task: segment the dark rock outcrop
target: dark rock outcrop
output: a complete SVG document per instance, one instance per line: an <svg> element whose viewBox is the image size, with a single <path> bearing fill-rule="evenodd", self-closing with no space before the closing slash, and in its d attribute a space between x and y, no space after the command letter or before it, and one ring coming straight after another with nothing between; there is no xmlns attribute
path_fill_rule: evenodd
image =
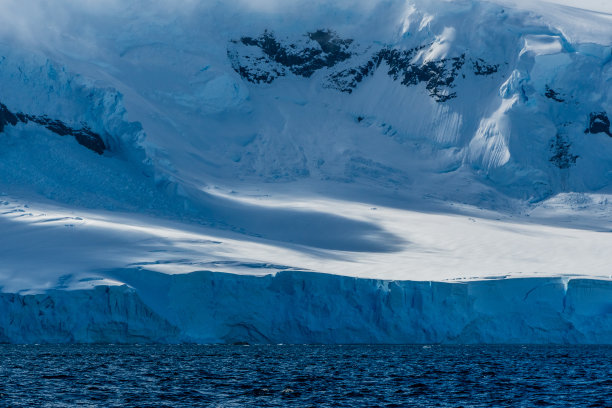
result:
<svg viewBox="0 0 612 408"><path fill-rule="evenodd" d="M364 61L363 55L358 52L359 48L352 39L342 39L330 30L320 30L313 33L308 33L306 45L300 45L296 43L284 43L278 40L272 32L267 31L258 38L245 37L231 42L228 55L236 72L244 79L254 84L271 83L276 79L291 73L298 76L309 78L316 72L323 69L329 70L324 86L351 94L365 78L372 76L381 67L386 67L388 76L408 87L423 83L430 96L438 102L445 102L458 96L450 90L455 87L455 81L461 72L463 78L470 71L465 69L467 58L465 53L457 57L446 58L424 61L417 57L420 51L425 49L432 44L420 45L408 50L386 47L377 49ZM480 58L470 60L473 67L472 74L482 76L498 73L499 64L489 64ZM355 57L360 57L360 62L351 64Z"/></svg>
<svg viewBox="0 0 612 408"><path fill-rule="evenodd" d="M0 133L4 131L4 126L9 125L15 126L19 122L19 118L14 114L8 110L6 106L0 103Z"/></svg>
<svg viewBox="0 0 612 408"><path fill-rule="evenodd" d="M589 114L589 124L587 129L584 133L590 133L594 134L601 133L605 133L612 138L612 134L610 131L610 120L608 117L606 112L594 112Z"/></svg>
<svg viewBox="0 0 612 408"><path fill-rule="evenodd" d="M395 80L400 80L401 84L407 86L425 83L431 97L438 102L444 102L456 97L456 93L447 90L454 87L454 81L465 62L465 54L458 57L443 59L432 61L427 61L421 64L415 64L411 63L415 52L424 47L419 47L408 51L400 51L393 49L384 49L379 54L381 58L389 67L388 75Z"/></svg>
<svg viewBox="0 0 612 408"><path fill-rule="evenodd" d="M14 126L20 123L27 123L32 122L42 126L54 133L60 136L73 136L79 144L99 154L103 154L106 149L106 146L101 136L95 133L85 124L79 129L70 127L60 120L51 119L45 115L41 116L32 115L21 113L12 113L5 105L0 103L0 133L3 132L6 125L10 125Z"/></svg>
<svg viewBox="0 0 612 408"><path fill-rule="evenodd" d="M245 56L246 60L255 59L255 65L270 65L277 64L283 69L273 69L267 73L261 71L255 67L239 63L234 60L234 69L244 78L253 83L270 83L277 77L286 75L286 69L296 75L308 78L319 69L331 67L351 57L349 47L353 41L340 39L334 32L327 30L320 30L307 34L311 45L300 49L293 44L285 45L279 42L272 32L266 31L259 38L243 37L238 41L233 41L234 45L240 43L245 46L258 48L264 53L262 57ZM231 59L232 54L228 53ZM234 55L234 59L239 58Z"/></svg>
<svg viewBox="0 0 612 408"><path fill-rule="evenodd" d="M545 93L544 95L548 98L553 100L557 102L563 102L566 100L562 98L561 99L561 95L558 92L551 88L550 88L547 84Z"/></svg>
<svg viewBox="0 0 612 408"><path fill-rule="evenodd" d="M554 155L548 160L560 169L567 169L571 167L575 163L579 156L571 154L570 150L571 144L564 139L560 134L557 134L555 138L550 145L551 150Z"/></svg>
<svg viewBox="0 0 612 408"><path fill-rule="evenodd" d="M478 58L472 62L474 75L482 76L491 75L498 72L499 68L499 64L487 64L482 58Z"/></svg>

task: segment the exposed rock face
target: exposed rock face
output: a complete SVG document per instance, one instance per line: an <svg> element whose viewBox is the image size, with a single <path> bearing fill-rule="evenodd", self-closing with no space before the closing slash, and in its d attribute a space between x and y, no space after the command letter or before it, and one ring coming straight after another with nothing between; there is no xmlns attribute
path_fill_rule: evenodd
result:
<svg viewBox="0 0 612 408"><path fill-rule="evenodd" d="M351 39L342 39L330 30L320 30L306 35L307 43L282 42L275 37L274 33L267 31L258 38L243 37L239 40L231 41L228 54L234 69L243 79L256 84L269 83L290 73L302 77L309 78L316 72L324 69L328 70L324 86L350 94L364 79L372 75L384 65L388 76L406 86L412 86L424 83L429 95L438 102L446 102L458 95L451 91L459 74L464 77L469 70L464 67L468 59L465 53L457 57L424 60L418 53L432 45L431 43L418 46L408 50L385 47L379 48L363 63L364 50ZM498 72L499 64L490 64L480 58L470 59L471 73L477 76L488 76ZM361 62L354 61L360 56Z"/></svg>
<svg viewBox="0 0 612 408"><path fill-rule="evenodd" d="M342 40L329 30L319 30L307 34L308 42L301 48L293 44L286 45L279 42L272 33L267 31L257 38L243 37L238 41L232 41L233 44L240 44L247 47L254 47L260 50L262 55L258 57L251 55L242 55L236 50L228 50L228 54L233 63L234 68L244 79L254 83L270 83L279 76L285 76L288 72L307 78L320 69L332 67L338 63L351 57L350 46L353 40Z"/></svg>
<svg viewBox="0 0 612 408"><path fill-rule="evenodd" d="M594 134L601 133L605 133L612 138L612 134L610 131L610 121L608 117L606 112L594 112L589 114L589 125L587 129L586 133L590 133Z"/></svg>
<svg viewBox="0 0 612 408"><path fill-rule="evenodd" d="M491 75L498 72L499 64L492 65L488 64L482 58L478 58L472 62L473 67L473 71L475 75L484 76Z"/></svg>
<svg viewBox="0 0 612 408"><path fill-rule="evenodd" d="M21 122L25 124L32 122L42 126L54 133L60 136L73 136L79 144L99 154L103 154L106 149L106 146L101 136L93 132L87 125L83 125L80 129L72 128L68 126L60 120L51 119L46 116L38 116L21 113L12 113L4 104L0 103L0 133L3 132L6 125L10 125L14 126Z"/></svg>
<svg viewBox="0 0 612 408"><path fill-rule="evenodd" d="M557 102L565 102L565 99L561 98L561 96L558 92L546 85L546 89L545 94L546 97L553 100Z"/></svg>
<svg viewBox="0 0 612 408"><path fill-rule="evenodd" d="M561 134L557 134L554 140L552 141L550 146L553 153L553 156L549 159L554 165L561 169L567 169L574 165L579 156L572 154L570 150L571 145Z"/></svg>
<svg viewBox="0 0 612 408"><path fill-rule="evenodd" d="M10 125L15 126L19 121L19 120L16 115L9 111L6 106L0 103L0 133L3 132L6 125Z"/></svg>

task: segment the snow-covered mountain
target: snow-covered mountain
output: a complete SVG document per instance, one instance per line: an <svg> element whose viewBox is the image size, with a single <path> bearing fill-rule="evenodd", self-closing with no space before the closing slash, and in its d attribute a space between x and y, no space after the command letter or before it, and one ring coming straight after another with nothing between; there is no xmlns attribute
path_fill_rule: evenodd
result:
<svg viewBox="0 0 612 408"><path fill-rule="evenodd" d="M61 0L62 7L38 0L6 1L0 7L0 218L0 304L8 317L0 322L0 341L131 341L458 342L493 341L612 342L610 270L612 166L612 8L603 1L442 0L336 1L104 1ZM490 319L512 315L502 323L490 324ZM460 316L450 324L444 313ZM281 319L269 309L284 310Z"/></svg>

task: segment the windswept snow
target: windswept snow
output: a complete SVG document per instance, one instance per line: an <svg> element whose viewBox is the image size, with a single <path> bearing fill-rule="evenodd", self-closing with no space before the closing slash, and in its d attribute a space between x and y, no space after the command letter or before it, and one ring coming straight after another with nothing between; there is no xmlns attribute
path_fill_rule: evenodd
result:
<svg viewBox="0 0 612 408"><path fill-rule="evenodd" d="M140 268L172 274L206 270L258 275L263 275L284 270L305 270L358 277L391 280L465 280L487 278L553 276L611 278L607 254L612 241L612 217L605 203L610 197L595 199L584 197L586 208L571 210L566 201L561 207L563 212L557 214L558 200L551 202L545 211L533 211L533 217L481 211L473 207L450 208L445 212L425 212L313 197L299 201L292 199L233 197L247 206L293 211L293 217L282 226L286 231L283 241L262 238L269 232L264 224L250 236L214 228L108 211L92 211L21 202L3 196L1 225L6 237L0 255L4 261L0 269L5 292L36 292L57 288L81 288L101 284L103 280L116 278L107 271L126 268ZM326 220L325 216L346 217L346 221L378 226L388 234L388 238L368 245L371 230L357 228L330 243L326 235L337 233ZM309 217L310 222L322 221L312 226L313 242L309 245L299 245L296 225L301 224L300 217ZM332 249L344 245L344 250Z"/></svg>
<svg viewBox="0 0 612 408"><path fill-rule="evenodd" d="M571 9L585 10L586 11L595 12L598 14L612 14L612 5L606 0L527 0L492 0L504 4L514 5L517 7L528 9L532 8L535 10L541 10L542 7L564 6ZM566 12L568 11L566 10L561 9Z"/></svg>
<svg viewBox="0 0 612 408"><path fill-rule="evenodd" d="M532 17L548 24L561 32L573 43L596 43L612 46L612 33L609 28L612 23L612 4L606 0L492 0L493 2L521 10L527 10L533 13Z"/></svg>

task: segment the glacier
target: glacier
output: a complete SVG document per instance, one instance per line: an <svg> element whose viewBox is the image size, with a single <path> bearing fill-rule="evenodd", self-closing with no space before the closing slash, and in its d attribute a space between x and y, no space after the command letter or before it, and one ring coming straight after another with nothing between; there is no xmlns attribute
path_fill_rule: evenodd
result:
<svg viewBox="0 0 612 408"><path fill-rule="evenodd" d="M22 343L71 342L139 343L158 342L282 344L446 344L505 343L608 344L612 342L612 282L588 279L543 278L474 281L465 283L400 281L363 279L308 272L289 271L261 277L208 272L171 275L139 269L125 269L108 272L131 286L97 287L92 290L52 291L39 295L1 294L0 304L5 312L0 319L0 341Z"/></svg>
<svg viewBox="0 0 612 408"><path fill-rule="evenodd" d="M532 0L251 1L134 0L122 2L59 0L64 8L33 0L5 0L0 15L0 341L19 343L69 342L164 343L611 343L612 147L612 8L600 0Z"/></svg>

